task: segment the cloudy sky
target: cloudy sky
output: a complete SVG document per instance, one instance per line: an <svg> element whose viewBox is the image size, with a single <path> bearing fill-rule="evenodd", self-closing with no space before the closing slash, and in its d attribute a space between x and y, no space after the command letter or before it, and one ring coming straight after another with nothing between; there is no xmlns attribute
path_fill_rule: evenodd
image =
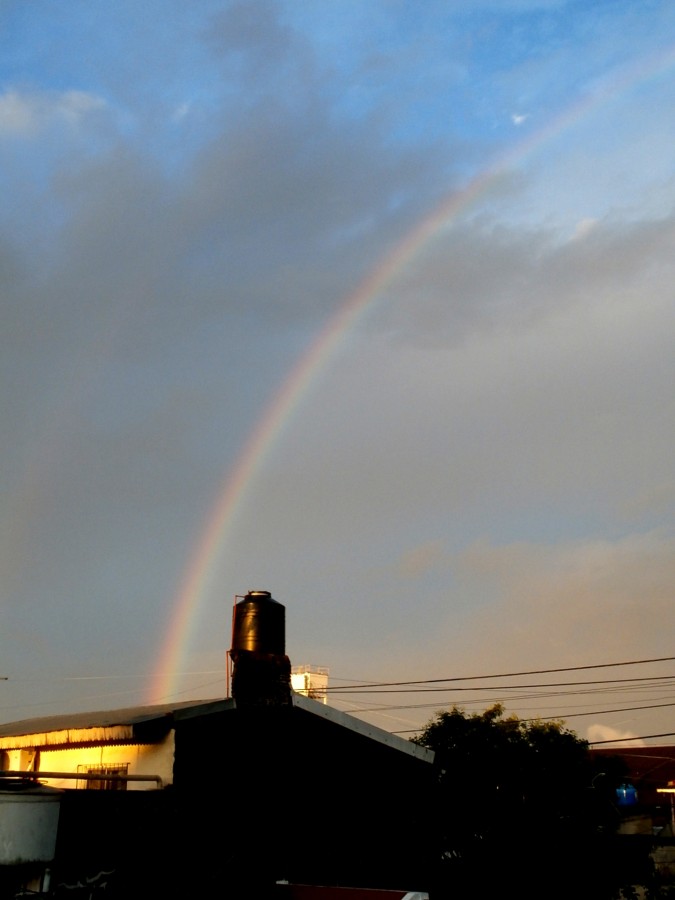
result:
<svg viewBox="0 0 675 900"><path fill-rule="evenodd" d="M520 716L556 715L592 741L675 732L675 547L675 7L670 0L246 0L105 0L2 0L0 7L1 544L0 717L3 721L73 711L224 695L233 599L251 589L267 589L286 607L287 651L293 663L329 667L331 685L489 676L561 668L569 672L452 683L453 690L334 695L330 701L392 731L416 729L447 703L480 711L498 698Z"/></svg>

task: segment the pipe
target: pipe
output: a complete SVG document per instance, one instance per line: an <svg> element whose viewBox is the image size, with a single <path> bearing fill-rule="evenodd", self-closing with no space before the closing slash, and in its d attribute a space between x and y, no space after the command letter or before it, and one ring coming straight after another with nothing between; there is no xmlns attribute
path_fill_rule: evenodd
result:
<svg viewBox="0 0 675 900"><path fill-rule="evenodd" d="M0 778L13 778L36 779L44 778L51 779L66 779L108 781L114 780L119 781L154 781L157 785L158 789L163 788L162 776L156 775L124 774L86 773L61 772L43 771L0 770Z"/></svg>

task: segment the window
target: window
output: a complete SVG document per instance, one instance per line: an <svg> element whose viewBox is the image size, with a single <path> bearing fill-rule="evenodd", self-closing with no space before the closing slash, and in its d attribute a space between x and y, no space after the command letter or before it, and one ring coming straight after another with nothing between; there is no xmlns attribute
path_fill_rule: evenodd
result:
<svg viewBox="0 0 675 900"><path fill-rule="evenodd" d="M100 775L100 778L88 778L78 781L78 788L82 788L90 790L127 790L127 782L124 778L106 777L107 776L118 776L128 774L129 763L122 763L120 764L92 766L88 765L78 765L78 773L89 775Z"/></svg>

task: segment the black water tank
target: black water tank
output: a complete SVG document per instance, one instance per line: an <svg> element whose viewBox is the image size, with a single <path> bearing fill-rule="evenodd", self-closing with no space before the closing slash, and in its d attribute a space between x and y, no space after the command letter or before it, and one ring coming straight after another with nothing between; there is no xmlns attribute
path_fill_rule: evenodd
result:
<svg viewBox="0 0 675 900"><path fill-rule="evenodd" d="M251 591L234 607L233 626L232 651L250 651L268 654L285 655L285 607L273 599L269 591Z"/></svg>

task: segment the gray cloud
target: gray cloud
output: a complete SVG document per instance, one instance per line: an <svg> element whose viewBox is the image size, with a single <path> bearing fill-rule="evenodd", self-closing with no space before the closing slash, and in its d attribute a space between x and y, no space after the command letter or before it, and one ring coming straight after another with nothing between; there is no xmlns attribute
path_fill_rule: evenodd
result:
<svg viewBox="0 0 675 900"><path fill-rule="evenodd" d="M625 126L629 95L603 107L592 167L585 139L597 121L591 114L575 129L536 144L541 109L513 130L514 100L539 102L557 77L551 121L595 74L593 58L551 18L547 40L528 11L565 12L565 4L480 4L469 28L458 5L433 4L411 17L397 5L300 6L269 2L164 6L109 8L41 6L53 46L47 67L31 48L38 36L28 18L14 17L0 103L0 257L2 398L2 601L8 620L2 658L14 680L6 708L34 708L36 688L19 680L29 675L51 682L43 700L91 703L61 676L135 672L139 701L179 585L244 444L288 375L367 276L395 267L396 251L456 192L455 212L357 315L331 358L318 363L247 490L196 614L189 663L223 665L231 594L264 587L289 604L289 642L295 659L374 678L458 668L515 667L521 659L586 660L625 652L632 627L639 631L636 650L651 655L669 629L661 592L669 588L673 485L672 182L667 163L671 124L659 112L667 88L655 82L640 109L640 141ZM616 622L601 645L588 637L606 616ZM594 36L604 20L596 10L580 23ZM512 166L485 170L509 150ZM535 67L538 90L522 95ZM631 597L647 603L644 622Z"/></svg>

